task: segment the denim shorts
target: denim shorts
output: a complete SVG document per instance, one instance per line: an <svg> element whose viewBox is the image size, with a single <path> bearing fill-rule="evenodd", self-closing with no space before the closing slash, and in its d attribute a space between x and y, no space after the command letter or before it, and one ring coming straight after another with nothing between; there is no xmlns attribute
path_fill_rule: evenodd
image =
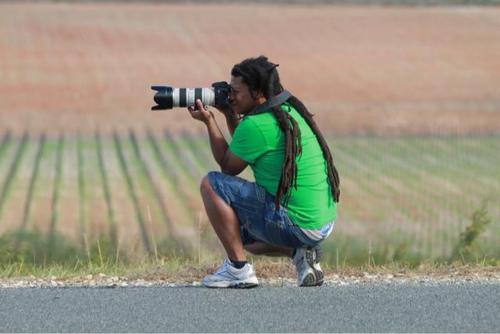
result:
<svg viewBox="0 0 500 334"><path fill-rule="evenodd" d="M298 248L306 246L314 246L323 240L313 240L303 233L301 228L293 222L289 217L286 209L281 206L276 211L275 204L275 196L266 191L264 188L252 182L247 181L239 177L233 176L219 172L212 171L208 173L208 179L214 191L228 204L234 209L239 220L240 224L241 238L244 245L250 244L256 241L261 241L276 246L291 248Z"/></svg>

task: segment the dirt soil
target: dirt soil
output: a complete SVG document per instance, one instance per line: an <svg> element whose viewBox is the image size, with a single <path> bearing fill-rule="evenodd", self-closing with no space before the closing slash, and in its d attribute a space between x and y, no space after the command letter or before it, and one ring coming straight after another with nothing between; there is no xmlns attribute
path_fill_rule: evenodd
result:
<svg viewBox="0 0 500 334"><path fill-rule="evenodd" d="M2 128L20 131L59 133L90 132L98 127L103 130L151 127L158 130L168 126L175 131L203 131L203 126L192 120L184 110L151 113L153 92L149 89L153 83L184 87L207 86L217 80L228 80L232 65L248 57L264 54L278 64L284 86L305 102L317 118L324 130L338 134L451 134L500 132L500 7L398 7L314 6L175 4L118 4L10 3L1 2L0 7L0 123Z"/></svg>

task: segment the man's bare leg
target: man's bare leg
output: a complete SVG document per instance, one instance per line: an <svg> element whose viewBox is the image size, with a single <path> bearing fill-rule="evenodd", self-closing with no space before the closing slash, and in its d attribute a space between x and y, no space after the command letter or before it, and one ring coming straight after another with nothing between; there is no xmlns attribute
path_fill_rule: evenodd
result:
<svg viewBox="0 0 500 334"><path fill-rule="evenodd" d="M241 239L240 230L240 225L236 214L230 206L215 193L206 175L201 182L200 190L207 214L210 221L229 258L234 261L246 261L246 257Z"/></svg>
<svg viewBox="0 0 500 334"><path fill-rule="evenodd" d="M257 241L250 244L243 246L246 250L255 255L277 256L281 257L285 256L288 257L292 257L293 252L293 248L288 248L275 246L259 241Z"/></svg>

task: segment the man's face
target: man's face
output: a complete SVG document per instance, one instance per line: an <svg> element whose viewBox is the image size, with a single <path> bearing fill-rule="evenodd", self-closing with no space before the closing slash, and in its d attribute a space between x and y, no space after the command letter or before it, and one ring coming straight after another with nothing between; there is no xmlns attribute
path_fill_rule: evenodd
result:
<svg viewBox="0 0 500 334"><path fill-rule="evenodd" d="M254 93L255 100L251 94L248 85L243 82L242 77L238 77L232 76L230 84L231 88L231 92L229 94L229 101L232 108L235 113L240 114L245 114L249 112L258 105L263 102L259 98L260 94Z"/></svg>

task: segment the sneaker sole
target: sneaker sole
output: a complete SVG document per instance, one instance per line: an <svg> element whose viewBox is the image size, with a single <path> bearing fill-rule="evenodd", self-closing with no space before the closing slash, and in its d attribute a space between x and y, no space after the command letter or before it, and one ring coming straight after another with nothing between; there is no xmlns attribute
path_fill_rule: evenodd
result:
<svg viewBox="0 0 500 334"><path fill-rule="evenodd" d="M229 288L238 289L249 289L254 288L258 286L258 284L254 283L238 283L238 284L230 286Z"/></svg>
<svg viewBox="0 0 500 334"><path fill-rule="evenodd" d="M243 282L231 284L231 283L218 282L210 285L208 284L203 284L205 287L210 288L224 288L243 289L247 289L256 287L260 284L256 283L250 282Z"/></svg>
<svg viewBox="0 0 500 334"><path fill-rule="evenodd" d="M307 286L320 286L323 284L324 280L324 275L322 271L321 270L317 270L314 265L316 261L315 260L318 262L322 255L323 254L318 254L318 258L314 260L313 256L314 252L308 252L306 255L306 259L309 265L310 265L314 272L314 284Z"/></svg>
<svg viewBox="0 0 500 334"><path fill-rule="evenodd" d="M323 284L324 280L324 275L322 271L315 270L313 266L314 273L315 271L316 281L316 286L321 286Z"/></svg>
<svg viewBox="0 0 500 334"><path fill-rule="evenodd" d="M316 284L316 278L314 274L312 272L305 277L300 285L300 287L308 287L315 286Z"/></svg>

